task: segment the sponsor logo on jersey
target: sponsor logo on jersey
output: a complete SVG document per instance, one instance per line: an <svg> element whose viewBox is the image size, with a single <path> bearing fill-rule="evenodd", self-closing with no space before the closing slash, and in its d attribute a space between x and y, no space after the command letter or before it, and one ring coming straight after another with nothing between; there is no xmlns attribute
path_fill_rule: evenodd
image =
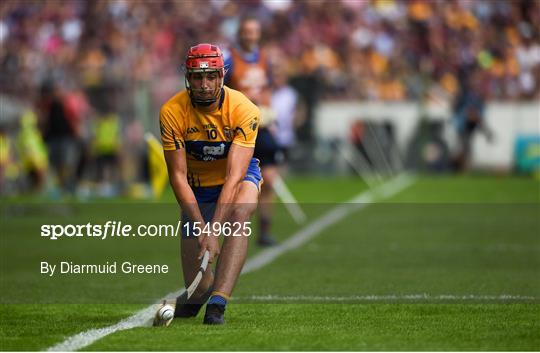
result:
<svg viewBox="0 0 540 353"><path fill-rule="evenodd" d="M187 130L187 134L190 134L199 132L199 129L196 127L189 127Z"/></svg>
<svg viewBox="0 0 540 353"><path fill-rule="evenodd" d="M225 151L225 145L226 144L222 143L218 146L207 146L203 147L203 153L206 155L219 156L224 155Z"/></svg>
<svg viewBox="0 0 540 353"><path fill-rule="evenodd" d="M228 153L230 148L231 142L223 141L214 142L210 141L186 141L186 152L192 157L197 160L202 161L213 161L221 159L227 158Z"/></svg>

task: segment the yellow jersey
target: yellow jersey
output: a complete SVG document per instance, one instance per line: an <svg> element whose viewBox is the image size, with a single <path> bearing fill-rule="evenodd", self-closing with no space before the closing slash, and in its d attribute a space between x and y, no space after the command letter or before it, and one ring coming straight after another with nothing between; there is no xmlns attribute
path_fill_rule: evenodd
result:
<svg viewBox="0 0 540 353"><path fill-rule="evenodd" d="M185 149L186 153L188 176L188 181L191 187L206 187L224 185L228 154L231 144L254 148L260 120L260 112L257 106L253 103L242 93L224 86L222 90L218 108L212 112L202 112L194 107L186 90L180 92L171 98L160 108L160 128L163 150L172 150Z"/></svg>

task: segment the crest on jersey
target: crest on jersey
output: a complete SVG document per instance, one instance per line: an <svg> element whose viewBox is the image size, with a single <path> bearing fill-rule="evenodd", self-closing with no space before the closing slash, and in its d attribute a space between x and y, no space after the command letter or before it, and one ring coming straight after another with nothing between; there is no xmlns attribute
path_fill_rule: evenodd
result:
<svg viewBox="0 0 540 353"><path fill-rule="evenodd" d="M250 128L253 130L251 131L255 131L257 128L258 123L258 119L255 117L250 123Z"/></svg>
<svg viewBox="0 0 540 353"><path fill-rule="evenodd" d="M223 128L223 133L227 140L232 140L233 138L233 132L230 127L231 126L225 125Z"/></svg>

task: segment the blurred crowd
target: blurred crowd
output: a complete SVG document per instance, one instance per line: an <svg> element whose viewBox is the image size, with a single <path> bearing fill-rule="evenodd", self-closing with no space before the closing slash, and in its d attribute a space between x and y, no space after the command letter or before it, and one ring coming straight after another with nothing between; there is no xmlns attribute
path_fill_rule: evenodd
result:
<svg viewBox="0 0 540 353"><path fill-rule="evenodd" d="M419 97L425 87L438 86L451 94L456 92L462 69L473 67L485 73L486 94L491 99L532 99L539 96L540 50L540 6L538 1L526 0L379 0L305 1L251 0L169 1L85 0L31 1L3 1L0 10L1 18L0 29L2 77L1 91L18 95L35 93L45 78L61 82L68 87L81 86L87 90L104 85L133 88L139 82L156 82L151 89L152 99L160 100L176 88L178 73L186 48L194 43L207 41L227 46L233 42L239 17L247 13L256 15L263 21L266 46L271 48L275 59L287 67L291 75L320 71L324 83L323 96L352 99L400 100Z"/></svg>
<svg viewBox="0 0 540 353"><path fill-rule="evenodd" d="M25 126L33 126L34 133L42 137L51 167L73 169L67 173L56 173L68 189L87 172L80 164L91 159L101 175L102 165L118 165L117 154L129 149L136 159L144 130L155 130L157 110L166 99L183 87L182 64L187 47L200 42L216 43L226 48L234 43L239 19L246 14L257 16L263 24L264 43L272 63L283 68L307 105L308 118L319 99L341 99L397 101L430 97L450 101L454 100L467 77L473 74L480 77L483 97L488 100L539 100L540 93L540 2L532 0L306 0L302 1L282 0L202 0L198 1L80 0L7 0L0 3L0 91L4 105L12 100L25 107L19 117L26 113ZM3 115L2 136L11 128ZM138 171L131 171L132 179L142 178ZM80 151L71 155L63 153L67 148ZM2 159L11 154L3 147ZM3 136L1 146L9 146ZM109 175L96 178L115 179Z"/></svg>

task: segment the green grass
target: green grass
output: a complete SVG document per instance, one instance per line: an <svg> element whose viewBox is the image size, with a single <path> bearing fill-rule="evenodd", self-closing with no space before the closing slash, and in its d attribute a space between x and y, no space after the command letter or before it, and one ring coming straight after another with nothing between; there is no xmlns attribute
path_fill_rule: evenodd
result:
<svg viewBox="0 0 540 353"><path fill-rule="evenodd" d="M425 176L421 178L421 182L417 183L387 202L437 203L540 203L540 182L534 180L527 176L517 177L512 177L502 176L496 177L479 175L473 176L460 176L452 177L451 176Z"/></svg>
<svg viewBox="0 0 540 353"><path fill-rule="evenodd" d="M240 304L231 306L227 327L203 327L198 318L177 322L165 329L139 328L112 335L91 346L87 350L168 350L211 351L290 350L294 351L343 350L355 351L362 350L468 350L529 350L540 347L540 339L538 335L540 306L515 304L507 305L439 305L427 304L399 305L377 304L368 305L334 304L280 304Z"/></svg>
<svg viewBox="0 0 540 353"><path fill-rule="evenodd" d="M129 305L113 305L109 304L95 305L73 304L2 304L0 308L0 315L2 319L0 327L0 339L2 351L21 350L34 351L41 350L62 341L68 335L73 335L85 330L114 324L142 307L141 306Z"/></svg>
<svg viewBox="0 0 540 353"><path fill-rule="evenodd" d="M266 267L241 277L235 290L235 299L228 307L225 327L206 327L201 325L202 315L194 319L175 321L169 328L139 328L113 333L85 349L92 350L540 350L540 217L539 182L525 178L495 178L484 176L456 177L421 177L409 188L393 198L353 213L324 231L305 245L282 256ZM122 203L76 204L60 209L47 205L43 207L17 207L12 202L2 205L1 242L2 257L0 346L1 350L41 350L61 341L66 337L85 330L114 324L162 295L180 287L181 277L177 258L179 242L175 239L135 241L64 240L53 242L36 238L41 224L62 222L81 223L120 219L133 223L166 223L178 216L176 206L171 203L135 204ZM164 276L61 277L50 279L39 276L37 267L42 258L59 261L67 256L78 262L90 259L97 262L112 258L130 259L136 261L169 263L173 272ZM311 220L366 188L357 178L332 179L291 177L288 184ZM282 205L277 205L273 232L282 241L301 227L291 220ZM481 297L500 295L527 296L527 300L492 300ZM365 295L397 296L394 301L354 299ZM435 299L439 295L474 295L473 300ZM405 295L427 295L428 299L407 300ZM250 244L249 256L261 251ZM173 201L168 193L163 200Z"/></svg>

